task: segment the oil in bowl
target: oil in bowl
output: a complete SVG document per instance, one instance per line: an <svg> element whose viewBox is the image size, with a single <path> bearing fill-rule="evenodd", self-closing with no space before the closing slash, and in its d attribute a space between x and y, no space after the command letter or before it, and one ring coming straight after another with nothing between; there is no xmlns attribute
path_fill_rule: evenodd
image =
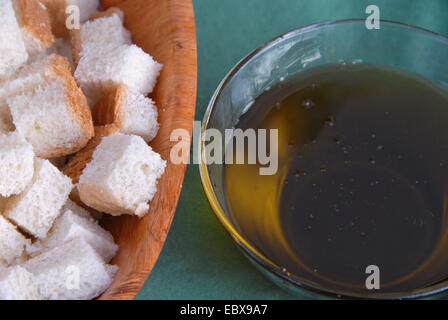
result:
<svg viewBox="0 0 448 320"><path fill-rule="evenodd" d="M325 288L352 292L371 293L366 287L366 268L373 265L378 267L381 276L379 293L391 293L419 289L448 277L448 229L446 225L448 174L448 90L434 82L400 69L360 63L339 63L312 68L288 77L259 96L246 113L242 114L235 128L278 129L278 169L275 175L259 175L260 164L226 164L223 169L226 200L236 227L247 241L269 259L292 274Z"/></svg>

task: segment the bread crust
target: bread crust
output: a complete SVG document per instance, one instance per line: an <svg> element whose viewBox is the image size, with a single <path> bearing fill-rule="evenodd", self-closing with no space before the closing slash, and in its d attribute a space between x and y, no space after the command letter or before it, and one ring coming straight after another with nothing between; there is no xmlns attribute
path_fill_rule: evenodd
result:
<svg viewBox="0 0 448 320"><path fill-rule="evenodd" d="M82 50L81 32L80 29L73 29L75 30L70 30L69 35L70 33L70 40L72 55L73 61L75 68L76 68L80 60L80 54Z"/></svg>
<svg viewBox="0 0 448 320"><path fill-rule="evenodd" d="M129 90L125 84L120 84L104 96L92 109L92 115L95 125L100 125L115 124L118 128L122 128L123 123L124 119L124 109L126 105L127 98Z"/></svg>
<svg viewBox="0 0 448 320"><path fill-rule="evenodd" d="M52 45L54 41L54 37L51 29L50 18L48 13L45 7L37 0L16 0L16 4L18 15L19 25L33 36L40 44L42 49L48 48Z"/></svg>
<svg viewBox="0 0 448 320"><path fill-rule="evenodd" d="M69 109L73 117L79 125L83 134L73 147L68 147L61 150L55 150L54 154L47 154L46 157L57 157L73 153L83 148L94 135L94 130L91 112L86 99L81 89L78 87L76 82L72 75L72 68L70 63L67 58L57 55L53 55L50 57L51 61L50 71L57 77L63 80L65 89L69 103Z"/></svg>
<svg viewBox="0 0 448 320"><path fill-rule="evenodd" d="M65 15L66 17L65 10L66 7L69 3L65 0L40 0L41 3L44 4L47 9L49 15L52 33L57 37L66 37L69 35L69 31L65 25Z"/></svg>

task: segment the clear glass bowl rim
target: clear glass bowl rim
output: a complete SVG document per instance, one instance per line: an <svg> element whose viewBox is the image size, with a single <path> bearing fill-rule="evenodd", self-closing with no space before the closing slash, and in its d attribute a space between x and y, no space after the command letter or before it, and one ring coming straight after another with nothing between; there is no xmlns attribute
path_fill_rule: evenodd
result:
<svg viewBox="0 0 448 320"><path fill-rule="evenodd" d="M416 299L428 297L444 293L448 290L448 279L426 287L406 292L371 294L353 292L336 290L320 285L299 277L288 273L282 268L265 256L258 250L249 243L243 237L228 219L215 194L205 159L205 132L209 125L210 120L217 100L228 83L239 70L255 56L264 50L273 47L279 42L292 36L308 31L335 25L357 23L365 23L365 19L357 18L350 18L352 19L331 20L308 25L291 30L276 37L271 40L264 43L255 49L242 59L231 69L218 86L213 95L208 105L204 115L201 127L201 138L199 142L200 158L199 170L202 184L207 198L214 213L218 220L237 245L249 258L266 272L281 280L285 281L297 290L307 291L320 297L359 299ZM428 36L443 42L448 47L448 37L424 28L396 21L381 19L381 24L391 25L416 32L422 33Z"/></svg>

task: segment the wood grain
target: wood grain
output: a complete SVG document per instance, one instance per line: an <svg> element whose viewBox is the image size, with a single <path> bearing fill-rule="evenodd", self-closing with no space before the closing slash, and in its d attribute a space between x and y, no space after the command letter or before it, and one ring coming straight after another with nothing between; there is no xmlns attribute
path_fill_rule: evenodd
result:
<svg viewBox="0 0 448 320"><path fill-rule="evenodd" d="M174 164L169 161L170 150L177 142L170 142L170 134L175 129L186 129L191 134L193 125L196 97L197 64L195 27L192 0L103 0L104 9L114 5L125 11L125 25L131 32L134 43L150 54L164 66L152 97L158 107L161 127L157 136L150 144L168 163L166 170L159 183L158 192L151 203L150 213L141 219L127 216L103 218L103 224L113 235L119 246L119 251L111 263L119 265L119 269L111 286L101 295L98 299L133 299L139 291L152 269L164 244L177 204L186 168L185 164Z"/></svg>

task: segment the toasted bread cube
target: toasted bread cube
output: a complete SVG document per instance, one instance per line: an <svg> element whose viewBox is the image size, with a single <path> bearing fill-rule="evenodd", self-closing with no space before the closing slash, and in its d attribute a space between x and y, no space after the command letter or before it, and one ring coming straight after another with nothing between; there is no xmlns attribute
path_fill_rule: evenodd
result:
<svg viewBox="0 0 448 320"><path fill-rule="evenodd" d="M111 234L99 226L98 222L89 216L80 215L70 210L65 210L61 216L57 218L47 237L41 241L37 242L31 246L32 249L27 251L31 256L35 256L38 254L56 247L59 245L75 238L82 238L94 248L106 262L109 262L113 257L118 249Z"/></svg>
<svg viewBox="0 0 448 320"><path fill-rule="evenodd" d="M110 8L111 10L106 11L101 17L98 13L96 18L84 23L79 30L72 30L71 34L71 39L72 49L75 65L77 65L82 54L82 48L87 45L92 44L100 45L101 44L114 44L119 45L128 44L128 45L132 44L131 34L123 25L123 12L116 8Z"/></svg>
<svg viewBox="0 0 448 320"><path fill-rule="evenodd" d="M95 298L103 292L111 283L118 268L116 266L106 265L100 255L84 240L80 238L75 238L27 261L23 266L28 271L34 275L38 286L43 297L47 299L56 300L86 300Z"/></svg>
<svg viewBox="0 0 448 320"><path fill-rule="evenodd" d="M4 212L4 216L12 221L29 234L41 239L45 238L54 221L60 214L60 210L65 203L73 186L70 178L64 175L47 160L36 158L33 180L31 184L21 194L8 198Z"/></svg>
<svg viewBox="0 0 448 320"><path fill-rule="evenodd" d="M15 131L16 132L5 134L0 134L0 196L7 197L21 193L30 184L34 173L34 153L32 147L19 132Z"/></svg>
<svg viewBox="0 0 448 320"><path fill-rule="evenodd" d="M120 85L102 98L92 109L92 116L96 125L114 124L119 128L121 133L138 135L142 137L146 142L150 142L157 134L159 127L157 120L158 114L157 109L153 100L144 96L139 93L132 92L123 84Z"/></svg>
<svg viewBox="0 0 448 320"><path fill-rule="evenodd" d="M29 240L24 237L16 228L16 227L1 215L0 216L0 261L7 265L14 263L17 259L21 257L24 252L25 248L29 243Z"/></svg>
<svg viewBox="0 0 448 320"><path fill-rule="evenodd" d="M0 28L0 80L3 80L10 76L18 68L28 60L28 54L26 50L25 45L16 17L12 0L2 0L0 3L0 15L1 19Z"/></svg>
<svg viewBox="0 0 448 320"><path fill-rule="evenodd" d="M38 0L15 0L17 20L19 24L28 54L32 56L41 52L50 47L54 43L54 38L51 30L50 19L46 7L41 4Z"/></svg>
<svg viewBox="0 0 448 320"><path fill-rule="evenodd" d="M85 97L82 92L77 86L71 74L71 68L66 58L61 58L63 63L54 65L50 69L55 76L53 81L44 83L33 90L25 92L6 99L9 106L15 127L24 135L25 139L31 143L37 156L45 158L59 157L73 153L83 148L94 134L93 125L90 110ZM36 73L42 74L42 71Z"/></svg>
<svg viewBox="0 0 448 320"><path fill-rule="evenodd" d="M84 22L89 19L90 16L96 12L99 6L99 0L40 0L45 6L48 10L50 17L51 24L53 33L56 37L68 37L70 31L67 27L66 23L68 18L70 22L71 20L67 11L68 6L74 5L78 7L79 13L80 23Z"/></svg>
<svg viewBox="0 0 448 320"><path fill-rule="evenodd" d="M43 300L43 298L36 283L33 275L21 266L16 266L8 268L0 268L0 300Z"/></svg>
<svg viewBox="0 0 448 320"><path fill-rule="evenodd" d="M121 83L125 84L130 90L141 93L145 95L152 92L162 67L158 62L154 61L152 57L140 48L134 45L128 45L104 44L100 45L92 44L86 44L82 49L82 54L75 72L75 77L86 95L90 100L92 106L101 99L105 94L113 89Z"/></svg>
<svg viewBox="0 0 448 320"><path fill-rule="evenodd" d="M149 209L148 203L153 197L157 190L157 181L163 173L166 163L161 157L148 146L142 138L134 135L115 134L104 138L95 150L92 159L87 165L80 178L78 188L80 199L89 206L97 210L114 215L129 214L141 217L147 213Z"/></svg>

